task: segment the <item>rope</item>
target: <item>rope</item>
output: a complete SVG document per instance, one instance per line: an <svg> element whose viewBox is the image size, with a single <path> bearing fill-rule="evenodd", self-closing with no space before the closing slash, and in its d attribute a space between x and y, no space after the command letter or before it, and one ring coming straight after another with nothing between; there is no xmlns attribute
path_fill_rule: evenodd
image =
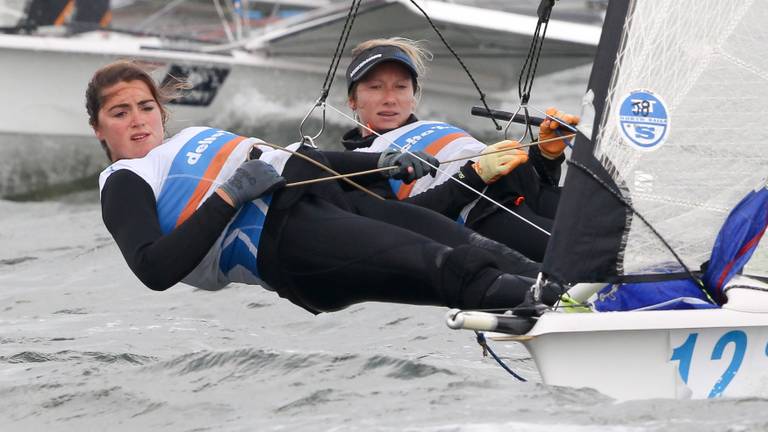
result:
<svg viewBox="0 0 768 432"><path fill-rule="evenodd" d="M473 76L463 61L450 45L425 11L417 4L415 0L410 0L413 5L422 13L432 28L449 51L456 59L471 81L478 93L483 106L490 112L490 109L486 101L486 95L481 89ZM490 117L497 131L502 129L494 117Z"/></svg>
<svg viewBox="0 0 768 432"><path fill-rule="evenodd" d="M372 191L345 177L331 168L311 158L296 151L291 150L281 146L265 142L261 142L256 145L265 145L274 149L285 151L301 158L320 168L338 177L342 180L375 198L382 200L384 200L384 198Z"/></svg>
<svg viewBox="0 0 768 432"><path fill-rule="evenodd" d="M558 136L554 138L550 138L545 140L536 141L525 144L520 144L516 147L508 149L500 150L473 155L442 161L440 161L441 164L445 164L463 160L466 160L482 156L483 155L487 155L499 153L511 152L515 150L530 147L541 144L563 140L572 139L577 134L566 134L568 135Z"/></svg>
<svg viewBox="0 0 768 432"><path fill-rule="evenodd" d="M388 166L386 167L355 172L341 175L335 175L327 177L322 177L289 183L286 184L285 187L293 187L322 182L326 181L343 179L353 177L369 174L380 172L385 172L399 167L395 166Z"/></svg>
<svg viewBox="0 0 768 432"><path fill-rule="evenodd" d="M394 165L385 167L354 172L341 175L335 175L327 177L322 177L300 181L285 184L285 187L293 187L322 182L347 178L382 172L385 172L399 167ZM441 164L445 164L475 158L484 155L500 153L507 153L522 148L529 147L543 143L565 139L575 136L575 133L561 137L551 138L547 140L520 145L514 148L472 155L438 162Z"/></svg>
<svg viewBox="0 0 768 432"><path fill-rule="evenodd" d="M483 333L475 331L477 343L483 348L483 354L490 353L493 358L501 367L518 380L522 382L527 382L527 380L518 374L513 371L510 367L503 362L500 358L491 348L487 343L486 339Z"/></svg>
<svg viewBox="0 0 768 432"><path fill-rule="evenodd" d="M495 205L548 236L552 235L548 231L540 227L533 222L518 214L482 192L475 189L437 167L413 153L399 145L359 122L358 120L350 116L329 104L325 104L329 108L380 138L382 138L390 145L395 147L412 155L422 162L435 169L439 172L446 175L450 179L457 182L462 186L472 191L480 197L484 198Z"/></svg>

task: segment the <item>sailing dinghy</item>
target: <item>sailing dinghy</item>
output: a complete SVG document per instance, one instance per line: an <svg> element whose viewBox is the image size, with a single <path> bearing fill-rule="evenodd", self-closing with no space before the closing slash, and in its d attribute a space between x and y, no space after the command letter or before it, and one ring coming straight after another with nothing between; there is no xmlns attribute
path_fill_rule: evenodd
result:
<svg viewBox="0 0 768 432"><path fill-rule="evenodd" d="M768 3L756 1L648 0L612 0L609 5L584 105L582 133L576 138L555 223L542 268L540 287L547 283L570 287L572 300L588 302L592 313L575 313L577 308L562 307L524 316L519 310L503 315L472 311L451 311L448 316L449 327L493 332L491 338L519 341L530 351L545 384L594 388L617 399L747 397L768 397L768 257L759 243L768 222L768 152L762 135L768 97Z"/></svg>

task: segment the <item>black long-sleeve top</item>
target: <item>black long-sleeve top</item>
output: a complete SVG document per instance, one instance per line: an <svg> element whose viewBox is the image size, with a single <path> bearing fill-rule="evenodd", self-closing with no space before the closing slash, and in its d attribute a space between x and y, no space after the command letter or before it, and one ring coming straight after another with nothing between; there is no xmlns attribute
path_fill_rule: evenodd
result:
<svg viewBox="0 0 768 432"><path fill-rule="evenodd" d="M164 290L178 283L200 263L219 237L237 211L214 192L190 217L168 234L163 234L160 225L155 197L149 184L131 170L118 170L108 177L101 192L102 217L105 225L112 235L129 267L146 286L154 290ZM322 152L333 169L343 174L376 168L379 153ZM378 181L382 176L375 174L356 179L363 183ZM303 188L292 188L294 193L299 197Z"/></svg>

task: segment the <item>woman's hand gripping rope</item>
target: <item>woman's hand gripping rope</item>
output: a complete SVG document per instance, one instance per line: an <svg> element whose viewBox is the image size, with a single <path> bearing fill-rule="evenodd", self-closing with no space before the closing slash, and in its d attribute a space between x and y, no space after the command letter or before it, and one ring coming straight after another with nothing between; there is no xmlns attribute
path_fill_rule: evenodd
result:
<svg viewBox="0 0 768 432"><path fill-rule="evenodd" d="M528 161L528 156L526 152L520 149L520 143L516 141L506 140L487 146L483 151L478 161L473 164L473 168L486 184L491 184L510 172L520 165Z"/></svg>
<svg viewBox="0 0 768 432"><path fill-rule="evenodd" d="M385 177L401 180L406 183L410 183L428 174L435 176L440 163L435 157L422 151L410 152L402 152L396 149L391 149L382 152L377 164L378 168L382 168L389 167L390 169L382 172Z"/></svg>
<svg viewBox="0 0 768 432"><path fill-rule="evenodd" d="M219 187L219 195L233 207L238 208L248 201L251 201L261 196L272 192L285 186L286 182L285 178L279 175L273 167L265 162L258 159L248 160L241 164L230 178Z"/></svg>

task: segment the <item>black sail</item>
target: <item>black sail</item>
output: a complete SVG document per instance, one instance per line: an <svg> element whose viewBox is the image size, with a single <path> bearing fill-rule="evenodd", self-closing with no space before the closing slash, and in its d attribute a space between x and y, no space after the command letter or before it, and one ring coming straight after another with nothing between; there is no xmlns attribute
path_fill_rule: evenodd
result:
<svg viewBox="0 0 768 432"><path fill-rule="evenodd" d="M605 186L619 192L619 187L595 157L593 137L597 136L603 116L609 83L616 63L629 4L626 0L610 1L606 14L600 40L589 82L589 88L594 94L594 104L595 112L592 137L587 137L582 134L577 135L571 160L595 174L605 185L600 184L592 175L573 165L569 166L551 237L543 264L543 272L550 278L564 283L613 281L621 272L622 241L629 217L627 208Z"/></svg>

